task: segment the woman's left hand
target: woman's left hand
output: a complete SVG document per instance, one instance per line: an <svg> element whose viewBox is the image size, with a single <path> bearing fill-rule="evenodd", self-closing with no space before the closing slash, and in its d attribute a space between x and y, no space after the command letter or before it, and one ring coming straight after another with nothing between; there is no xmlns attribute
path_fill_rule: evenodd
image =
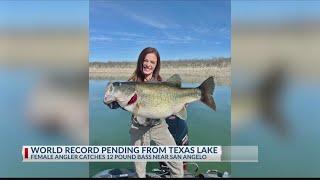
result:
<svg viewBox="0 0 320 180"><path fill-rule="evenodd" d="M172 115L167 118L168 119L172 120L177 118L176 117L175 115L174 115Z"/></svg>

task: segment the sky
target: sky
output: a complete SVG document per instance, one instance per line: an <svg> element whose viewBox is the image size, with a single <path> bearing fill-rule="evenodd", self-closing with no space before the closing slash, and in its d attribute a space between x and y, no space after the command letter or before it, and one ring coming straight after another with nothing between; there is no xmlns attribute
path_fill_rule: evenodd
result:
<svg viewBox="0 0 320 180"><path fill-rule="evenodd" d="M231 14L232 18L232 23L236 22L251 23L263 23L265 24L286 23L294 21L303 21L301 20L315 21L315 20L319 22L320 16L320 1L310 0L298 1L300 0L262 0L258 1L250 0L234 0L231 2L232 12Z"/></svg>
<svg viewBox="0 0 320 180"><path fill-rule="evenodd" d="M172 1L166 0L161 1L153 0L149 1L125 0L117 1L107 0L103 1L73 0L0 0L0 29L11 27L22 28L53 27L57 28L82 26L89 30L89 61L99 60L103 61L114 60L136 60L141 50L148 46L156 47L159 51L162 59L182 59L218 57L230 57L231 25L231 18L233 22L277 23L289 22L293 20L312 21L320 22L320 1L274 0L257 1L251 0L246 1L242 0L227 1L209 0L176 0Z"/></svg>
<svg viewBox="0 0 320 180"><path fill-rule="evenodd" d="M70 0L30 0L0 0L0 27L29 29L27 28L50 27L54 27L58 28L69 27L88 26L89 1L83 0L76 0L78 1Z"/></svg>
<svg viewBox="0 0 320 180"><path fill-rule="evenodd" d="M89 32L90 50L89 61L99 61L103 62L112 61L136 61L141 51L146 47L154 47L158 49L162 60L171 60L201 58L224 57L230 57L230 45L231 37L230 33L231 21L231 12L230 1L207 0L194 1L190 0L164 1L159 1L155 0L149 1L131 1L127 0L119 1L99 1L90 1L89 7Z"/></svg>

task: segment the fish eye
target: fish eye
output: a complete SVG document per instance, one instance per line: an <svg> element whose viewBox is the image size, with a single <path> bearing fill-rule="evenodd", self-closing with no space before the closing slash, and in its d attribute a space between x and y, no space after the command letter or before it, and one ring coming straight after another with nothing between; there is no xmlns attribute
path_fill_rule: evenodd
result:
<svg viewBox="0 0 320 180"><path fill-rule="evenodd" d="M116 86L121 86L121 82L114 82L113 85Z"/></svg>

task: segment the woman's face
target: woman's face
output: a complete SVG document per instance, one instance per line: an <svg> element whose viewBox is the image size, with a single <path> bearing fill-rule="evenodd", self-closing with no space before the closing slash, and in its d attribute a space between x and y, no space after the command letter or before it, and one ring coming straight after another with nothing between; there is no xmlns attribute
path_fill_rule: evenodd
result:
<svg viewBox="0 0 320 180"><path fill-rule="evenodd" d="M145 57L143 63L143 71L144 75L148 75L152 74L157 64L157 56L153 53L148 53Z"/></svg>

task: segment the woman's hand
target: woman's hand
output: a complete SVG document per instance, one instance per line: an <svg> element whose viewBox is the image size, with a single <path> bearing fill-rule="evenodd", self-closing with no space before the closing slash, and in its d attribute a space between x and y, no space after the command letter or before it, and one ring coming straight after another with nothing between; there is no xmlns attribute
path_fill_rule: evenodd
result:
<svg viewBox="0 0 320 180"><path fill-rule="evenodd" d="M172 115L167 118L168 119L172 120L177 118L176 117L175 115L174 115Z"/></svg>

